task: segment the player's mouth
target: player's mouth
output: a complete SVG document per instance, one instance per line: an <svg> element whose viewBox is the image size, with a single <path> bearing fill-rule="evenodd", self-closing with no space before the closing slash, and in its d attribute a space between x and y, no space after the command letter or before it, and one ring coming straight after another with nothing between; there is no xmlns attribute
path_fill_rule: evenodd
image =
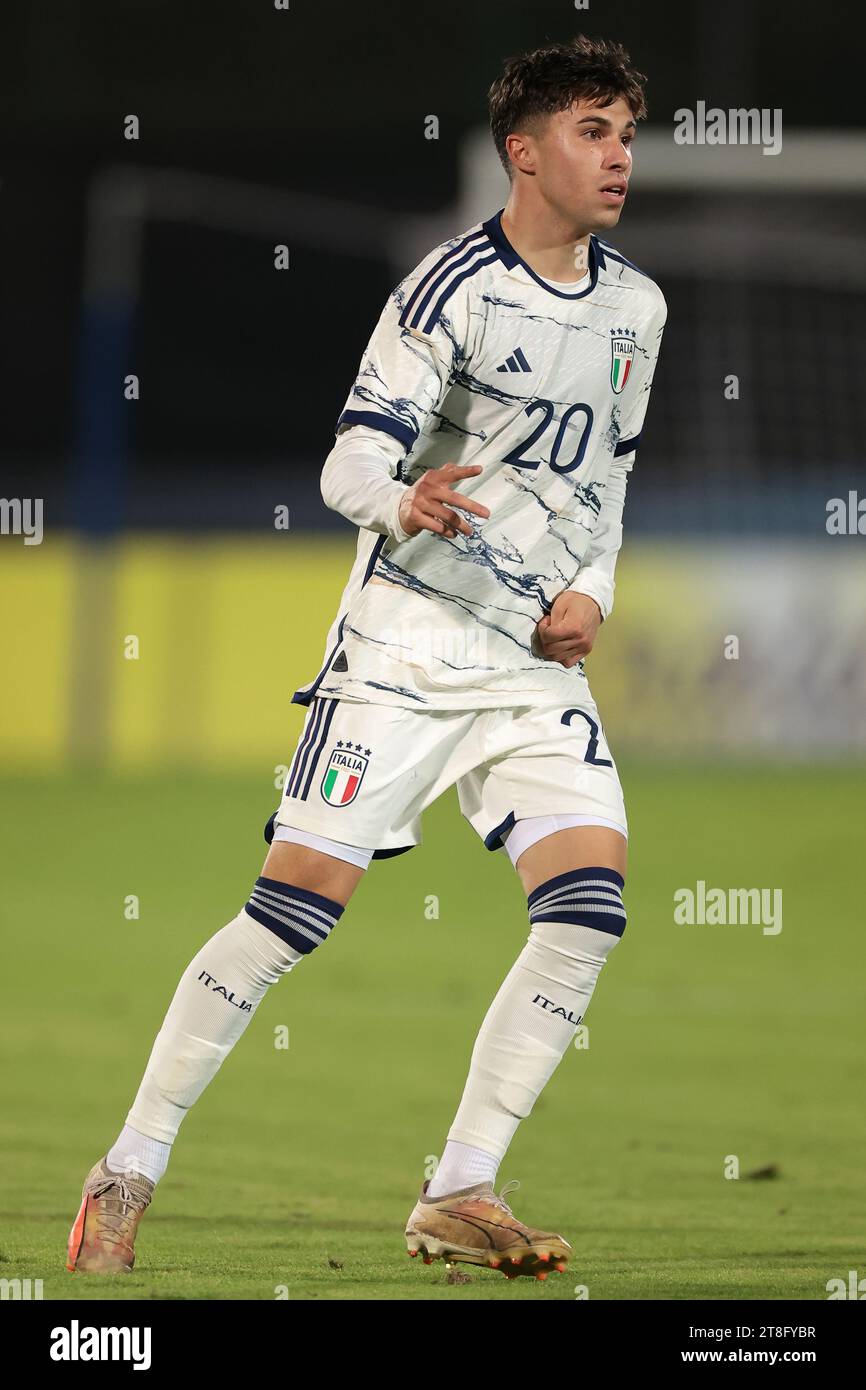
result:
<svg viewBox="0 0 866 1390"><path fill-rule="evenodd" d="M604 186L600 191L603 198L612 204L621 205L624 201L627 190L627 180L613 180L609 184Z"/></svg>

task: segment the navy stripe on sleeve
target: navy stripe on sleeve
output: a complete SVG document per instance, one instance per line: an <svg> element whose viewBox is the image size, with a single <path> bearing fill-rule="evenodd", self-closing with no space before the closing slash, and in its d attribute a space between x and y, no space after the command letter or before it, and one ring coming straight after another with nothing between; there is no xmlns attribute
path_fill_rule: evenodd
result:
<svg viewBox="0 0 866 1390"><path fill-rule="evenodd" d="M614 457L619 457L632 452L636 451L641 439L641 432L636 435L628 439L620 440L616 446L614 452Z"/></svg>
<svg viewBox="0 0 866 1390"><path fill-rule="evenodd" d="M394 438L408 450L413 446L417 437L417 432L408 425L389 416L374 411L346 410L341 414L337 423L338 430L342 425L363 425L380 430Z"/></svg>

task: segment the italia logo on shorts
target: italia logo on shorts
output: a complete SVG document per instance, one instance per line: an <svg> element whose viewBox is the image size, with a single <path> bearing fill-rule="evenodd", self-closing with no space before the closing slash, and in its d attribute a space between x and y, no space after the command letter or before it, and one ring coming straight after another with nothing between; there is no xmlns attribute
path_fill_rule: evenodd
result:
<svg viewBox="0 0 866 1390"><path fill-rule="evenodd" d="M345 806L350 804L356 797L366 770L371 750L360 745L340 740L332 753L321 783L321 795L325 801L334 806Z"/></svg>
<svg viewBox="0 0 866 1390"><path fill-rule="evenodd" d="M611 383L613 390L617 394L622 392L629 377L633 362L636 346L635 333L627 329L611 329Z"/></svg>

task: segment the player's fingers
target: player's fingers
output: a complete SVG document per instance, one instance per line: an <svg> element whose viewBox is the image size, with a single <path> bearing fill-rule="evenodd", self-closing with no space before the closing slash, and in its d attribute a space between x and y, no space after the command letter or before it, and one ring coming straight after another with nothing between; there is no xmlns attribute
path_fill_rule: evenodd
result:
<svg viewBox="0 0 866 1390"><path fill-rule="evenodd" d="M555 606L551 610L551 625L554 630L575 634L586 631L589 625L585 613L578 614L571 612L566 608Z"/></svg>
<svg viewBox="0 0 866 1390"><path fill-rule="evenodd" d="M417 484L417 500L426 499L461 507L485 518L490 517L489 509L482 504L455 491L449 485L449 481L441 476L443 469L429 471Z"/></svg>
<svg viewBox="0 0 866 1390"><path fill-rule="evenodd" d="M572 656L579 657L588 653L590 645L584 642L564 641L552 641L542 637L542 645L546 657L553 660L561 660Z"/></svg>
<svg viewBox="0 0 866 1390"><path fill-rule="evenodd" d="M472 531L470 524L457 513L446 507L434 502L432 506L432 514L438 517L451 531L458 531L471 537Z"/></svg>
<svg viewBox="0 0 866 1390"><path fill-rule="evenodd" d="M543 641L542 645L545 655L548 659L560 661L568 658L584 656L587 652L587 648L582 644L566 643L548 643Z"/></svg>
<svg viewBox="0 0 866 1390"><path fill-rule="evenodd" d="M423 505L422 517L438 521L441 525L429 528L439 531L443 529L453 535L460 531L465 534L471 535L471 528L467 522L452 511L428 499Z"/></svg>
<svg viewBox="0 0 866 1390"><path fill-rule="evenodd" d="M576 625L573 619L558 619L553 617L548 630L552 640L573 640L577 641L584 640L588 637L588 630L582 623Z"/></svg>
<svg viewBox="0 0 866 1390"><path fill-rule="evenodd" d="M471 528L468 522L467 522L456 513L446 508L442 510L441 519L448 530L453 534L459 531L464 534L471 535Z"/></svg>
<svg viewBox="0 0 866 1390"><path fill-rule="evenodd" d="M586 635L581 628L577 628L572 624L557 623L555 619L549 619L546 629L547 639L552 642L577 642L585 640Z"/></svg>
<svg viewBox="0 0 866 1390"><path fill-rule="evenodd" d="M434 510L429 508L421 497L415 500L404 525L415 534L423 530L428 530L441 535L447 528L441 516L436 514Z"/></svg>
<svg viewBox="0 0 866 1390"><path fill-rule="evenodd" d="M453 507L459 507L483 518L489 518L490 512L488 508L461 494L450 490L446 488L436 493L436 499Z"/></svg>
<svg viewBox="0 0 866 1390"><path fill-rule="evenodd" d="M447 463L436 471L441 474L447 474L450 480L456 480L467 477L476 476L483 471L481 465L468 465L462 466L451 463Z"/></svg>

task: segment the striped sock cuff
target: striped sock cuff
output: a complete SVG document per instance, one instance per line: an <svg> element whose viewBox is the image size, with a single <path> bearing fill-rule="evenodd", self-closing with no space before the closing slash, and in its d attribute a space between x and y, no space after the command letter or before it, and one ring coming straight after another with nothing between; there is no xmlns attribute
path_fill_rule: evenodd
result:
<svg viewBox="0 0 866 1390"><path fill-rule="evenodd" d="M342 905L320 894L264 877L258 877L245 909L249 916L273 932L300 954L306 954L325 941L344 910Z"/></svg>
<svg viewBox="0 0 866 1390"><path fill-rule="evenodd" d="M622 897L624 878L614 870L596 868L585 868L566 872L548 880L528 895L529 922L552 922L588 926L621 937L626 927L626 913Z"/></svg>

